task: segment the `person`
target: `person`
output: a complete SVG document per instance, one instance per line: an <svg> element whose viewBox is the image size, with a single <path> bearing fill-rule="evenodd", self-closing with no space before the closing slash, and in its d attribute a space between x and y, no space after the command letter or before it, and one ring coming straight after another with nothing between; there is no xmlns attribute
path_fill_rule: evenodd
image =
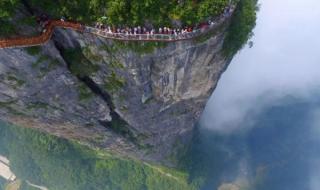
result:
<svg viewBox="0 0 320 190"><path fill-rule="evenodd" d="M168 30L168 34L170 34L171 36L172 32L171 28L168 27L167 30Z"/></svg>
<svg viewBox="0 0 320 190"><path fill-rule="evenodd" d="M133 32L135 36L137 33L137 29L138 28L134 27L134 31Z"/></svg>
<svg viewBox="0 0 320 190"><path fill-rule="evenodd" d="M49 21L47 20L43 22L43 27L46 27L49 23Z"/></svg>
<svg viewBox="0 0 320 190"><path fill-rule="evenodd" d="M159 31L160 34L163 34L164 30L163 28L160 28Z"/></svg>

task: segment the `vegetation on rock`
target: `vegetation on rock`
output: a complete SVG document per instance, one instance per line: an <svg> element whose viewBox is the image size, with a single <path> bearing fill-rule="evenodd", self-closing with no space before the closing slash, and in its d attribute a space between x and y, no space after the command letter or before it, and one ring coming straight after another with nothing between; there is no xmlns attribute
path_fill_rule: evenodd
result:
<svg viewBox="0 0 320 190"><path fill-rule="evenodd" d="M180 190L194 189L195 187L187 182L187 175L174 170L147 164L137 161L115 157L100 151L90 149L73 142L61 139L32 130L13 126L8 126L0 123L0 154L10 158L12 169L19 179L32 181L33 183L45 185L52 190L59 190L63 189L72 190L96 190L111 189L134 190Z"/></svg>
<svg viewBox="0 0 320 190"><path fill-rule="evenodd" d="M69 64L70 70L73 74L80 77L89 76L95 73L99 68L99 66L94 64L87 59L84 55L83 53L83 49L79 48L75 48L77 49L67 49L63 51L64 56Z"/></svg>
<svg viewBox="0 0 320 190"><path fill-rule="evenodd" d="M235 12L224 43L224 50L227 56L232 57L239 50L244 46L253 34L253 32L252 31L256 24L256 23L256 22L257 0L239 0L237 8Z"/></svg>
<svg viewBox="0 0 320 190"><path fill-rule="evenodd" d="M18 4L18 0L1 0L0 3L0 26L1 24L0 31L0 36L9 34L13 32L14 31L14 27L11 23L10 25L9 19L14 15L15 11L16 8Z"/></svg>
<svg viewBox="0 0 320 190"><path fill-rule="evenodd" d="M65 16L66 18L81 21L87 23L93 22L99 20L109 24L118 26L123 25L129 26L142 25L146 23L151 23L155 26L171 25L173 21L178 20L186 24L193 24L198 23L212 16L216 16L222 13L222 12L230 0L175 0L171 1L155 0L68 0L52 1L30 0L32 7L38 7L54 17L58 17Z"/></svg>

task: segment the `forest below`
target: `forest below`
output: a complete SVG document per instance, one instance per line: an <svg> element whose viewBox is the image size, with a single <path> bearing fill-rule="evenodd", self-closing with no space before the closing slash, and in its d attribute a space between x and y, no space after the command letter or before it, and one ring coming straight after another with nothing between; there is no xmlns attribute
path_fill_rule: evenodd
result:
<svg viewBox="0 0 320 190"><path fill-rule="evenodd" d="M70 190L100 190L104 189L139 190L180 190L194 190L199 185L197 181L189 182L187 173L176 170L154 165L145 164L142 162L120 157L101 151L88 148L77 143L35 131L35 130L5 124L0 121L0 155L3 155L9 159L11 164L11 168L17 177L23 181L28 180L36 184L44 185L51 190L59 190L63 189ZM5 182L0 180L0 190L4 187ZM29 190L27 185L23 185L21 190Z"/></svg>

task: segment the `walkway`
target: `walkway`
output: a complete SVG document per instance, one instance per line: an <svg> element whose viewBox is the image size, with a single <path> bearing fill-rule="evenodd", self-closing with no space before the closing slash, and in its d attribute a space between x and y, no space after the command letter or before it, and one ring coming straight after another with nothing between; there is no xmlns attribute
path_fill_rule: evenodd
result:
<svg viewBox="0 0 320 190"><path fill-rule="evenodd" d="M27 47L36 46L44 44L48 41L49 41L53 33L55 27L69 28L70 29L82 32L83 28L80 24L76 23L59 21L60 20L53 20L49 22L44 31L40 36L30 37L24 37L18 38L6 39L0 40L0 49L3 48L10 48L23 47Z"/></svg>
<svg viewBox="0 0 320 190"><path fill-rule="evenodd" d="M41 35L33 37L25 37L4 39L0 40L0 49L7 48L27 47L36 46L44 44L49 41L56 27L72 29L73 30L85 33L90 33L104 38L117 40L124 41L149 41L168 42L172 42L192 39L208 33L219 27L223 22L231 16L233 11L235 7L231 7L228 13L222 15L209 24L205 25L198 29L196 29L191 32L184 33L180 34L133 34L117 33L107 32L106 30L100 29L93 27L88 26L84 26L78 23L56 20L50 20L46 27L44 31Z"/></svg>
<svg viewBox="0 0 320 190"><path fill-rule="evenodd" d="M189 40L200 36L210 32L223 22L226 18L227 17L220 17L220 18L210 24L204 26L191 32L184 33L178 34L158 34L160 33L152 34L137 34L115 33L111 33L104 30L93 27L86 26L84 30L84 32L90 33L104 38L123 41L145 41L166 42L174 42L178 41Z"/></svg>

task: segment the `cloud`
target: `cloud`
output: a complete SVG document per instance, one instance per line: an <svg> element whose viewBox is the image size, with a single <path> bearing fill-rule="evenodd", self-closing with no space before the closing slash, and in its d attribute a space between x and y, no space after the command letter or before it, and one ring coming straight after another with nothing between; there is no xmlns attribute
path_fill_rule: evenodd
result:
<svg viewBox="0 0 320 190"><path fill-rule="evenodd" d="M236 56L231 64L220 80L217 88L209 101L201 122L203 126L221 132L229 132L235 130L244 122L248 123L248 114L252 114L257 113L266 106L272 104L280 104L283 97L290 96L301 98L309 98L310 92L320 87L320 58L319 54L320 44L320 26L316 24L320 19L320 2L316 0L265 0L261 1L261 9L258 15L257 26L254 31L255 35L252 40L254 41L253 49L245 48Z"/></svg>
<svg viewBox="0 0 320 190"><path fill-rule="evenodd" d="M313 106L308 108L311 113L309 118L305 118L304 129L309 131L303 131L301 138L305 140L299 149L293 146L300 143L293 140L294 143L287 147L294 152L300 153L305 160L293 160L303 165L303 171L299 167L291 171L301 172L301 175L310 174L309 176L302 176L301 182L308 185L310 190L320 190L320 153L318 148L320 141L320 108L319 104L320 74L320 57L319 53L320 47L320 25L316 24L320 19L320 1L316 0L261 0L261 9L258 15L257 26L254 31L255 35L253 38L254 44L253 48L246 48L237 54L229 67L222 77L216 89L208 103L200 122L203 128L212 130L215 134L220 133L227 134L226 136L238 134L239 130L246 131L242 129L253 127L259 114L271 106L278 106L288 103L284 101L288 96L292 99L296 98L301 102ZM255 152L251 152L247 148L243 148L244 155L239 156L239 163L246 158L254 158ZM249 173L253 171L251 160L247 160Z"/></svg>

